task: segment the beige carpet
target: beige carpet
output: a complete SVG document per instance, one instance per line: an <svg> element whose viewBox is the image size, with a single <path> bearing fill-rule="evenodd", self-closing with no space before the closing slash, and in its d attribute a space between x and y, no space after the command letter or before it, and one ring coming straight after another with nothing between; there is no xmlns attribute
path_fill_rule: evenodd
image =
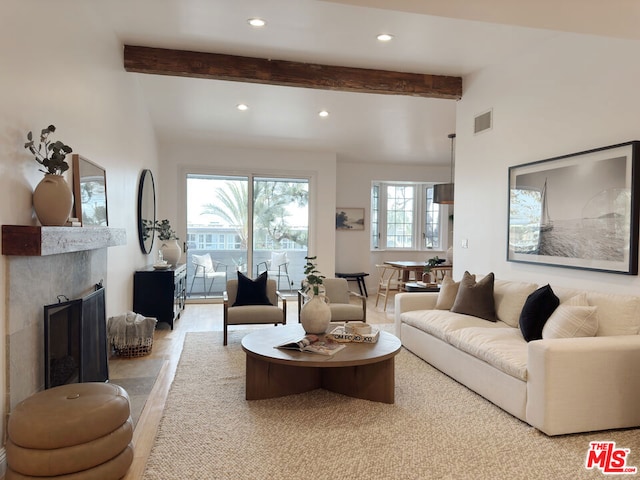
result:
<svg viewBox="0 0 640 480"><path fill-rule="evenodd" d="M221 332L188 333L182 355L155 443L143 476L144 480L197 479L311 479L315 480L364 479L564 479L608 478L598 470L588 471L583 467L590 440L614 440L619 447L631 449L626 466L640 466L640 429L548 437L506 413L404 350L396 358L396 404L390 405L354 399L322 390L275 399L247 402L244 398L244 356L239 341L246 331L230 332L229 347L221 347Z"/></svg>

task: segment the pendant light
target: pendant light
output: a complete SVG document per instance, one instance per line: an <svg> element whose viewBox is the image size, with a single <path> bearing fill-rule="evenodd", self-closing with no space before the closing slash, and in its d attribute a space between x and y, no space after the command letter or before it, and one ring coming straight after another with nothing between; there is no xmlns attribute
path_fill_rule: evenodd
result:
<svg viewBox="0 0 640 480"><path fill-rule="evenodd" d="M457 134L453 133L448 135L451 140L451 183L440 184L434 185L433 202L437 204L454 204L454 185L453 180L454 158L454 140Z"/></svg>

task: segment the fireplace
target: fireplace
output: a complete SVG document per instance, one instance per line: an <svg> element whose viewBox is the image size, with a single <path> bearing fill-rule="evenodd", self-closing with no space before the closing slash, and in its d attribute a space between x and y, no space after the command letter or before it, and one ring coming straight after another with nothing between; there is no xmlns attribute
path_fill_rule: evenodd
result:
<svg viewBox="0 0 640 480"><path fill-rule="evenodd" d="M98 382L108 381L108 372L105 303L105 290L101 284L97 284L94 292L80 299L66 301L44 306L44 355L45 389L69 383Z"/></svg>

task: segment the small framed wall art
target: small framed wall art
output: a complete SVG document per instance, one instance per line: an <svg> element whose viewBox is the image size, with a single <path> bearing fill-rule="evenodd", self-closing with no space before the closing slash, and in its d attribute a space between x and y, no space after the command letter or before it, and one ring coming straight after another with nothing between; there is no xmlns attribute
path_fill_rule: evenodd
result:
<svg viewBox="0 0 640 480"><path fill-rule="evenodd" d="M365 208L336 208L336 230L352 230L350 231L364 230L364 222Z"/></svg>

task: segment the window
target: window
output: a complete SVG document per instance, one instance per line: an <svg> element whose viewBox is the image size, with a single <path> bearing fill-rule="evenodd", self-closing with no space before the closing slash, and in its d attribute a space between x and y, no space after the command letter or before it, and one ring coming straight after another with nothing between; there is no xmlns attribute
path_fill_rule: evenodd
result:
<svg viewBox="0 0 640 480"><path fill-rule="evenodd" d="M441 250L445 249L442 237L443 232L441 206L433 202L433 184L402 182L404 183L375 182L372 187L371 200L371 249L393 249L422 250L432 249Z"/></svg>
<svg viewBox="0 0 640 480"><path fill-rule="evenodd" d="M209 254L213 260L222 264L227 273L227 278L234 278L236 269L253 277L258 271L258 265L269 259L272 251L287 251L290 264L289 268L291 285L278 285L289 288L301 281L308 245L308 216L309 178L261 177L253 175L221 175L201 173L188 173L186 177L187 197L187 237L189 244L187 266L187 281L190 297L211 293L220 294L225 287L224 282L210 283L194 277L195 269L191 260L193 255Z"/></svg>

